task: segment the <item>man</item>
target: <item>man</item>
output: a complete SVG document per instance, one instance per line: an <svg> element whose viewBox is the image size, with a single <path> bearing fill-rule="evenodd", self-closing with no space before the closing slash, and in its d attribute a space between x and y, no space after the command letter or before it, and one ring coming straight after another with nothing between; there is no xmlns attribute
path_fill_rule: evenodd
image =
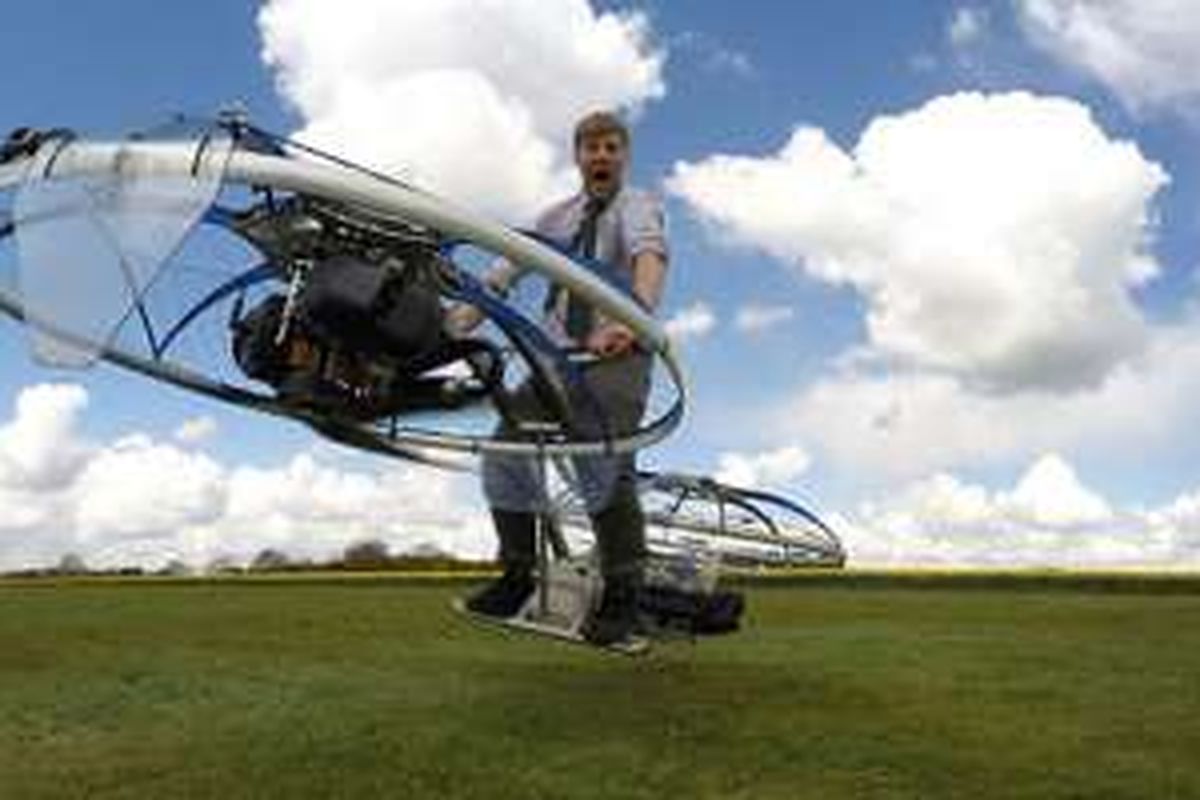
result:
<svg viewBox="0 0 1200 800"><path fill-rule="evenodd" d="M625 185L630 147L629 130L615 114L601 111L588 114L576 124L573 152L582 183L580 192L551 206L539 218L535 230L582 256L607 264L628 284L635 300L652 313L662 293L668 257L664 212L657 196ZM555 288L546 296L547 321L566 346L583 347L597 358L584 368L583 381L599 412L588 414L586 402L578 410L587 434L634 429L641 420L650 386L651 356L640 348L633 332L620 322L605 319L565 291ZM584 634L596 644L611 644L628 638L634 632L645 545L645 525L637 490L633 454L577 466L594 476L606 471L603 490L589 503L604 582L603 602ZM503 618L515 615L534 590L536 507L511 500L539 492L529 485L529 464L509 457L489 457L484 459L484 487L499 540L504 575L466 602L472 612ZM515 392L510 405L523 422L549 417L528 383ZM491 270L484 281L503 295L523 274L508 263ZM450 328L462 333L477 324L481 315L471 307L459 307L450 314ZM504 435L516 433L501 426Z"/></svg>

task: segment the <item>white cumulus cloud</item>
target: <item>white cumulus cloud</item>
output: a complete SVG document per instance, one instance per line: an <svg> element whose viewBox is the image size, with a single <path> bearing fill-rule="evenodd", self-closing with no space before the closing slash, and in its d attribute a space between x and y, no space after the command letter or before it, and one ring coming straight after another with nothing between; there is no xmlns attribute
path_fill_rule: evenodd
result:
<svg viewBox="0 0 1200 800"><path fill-rule="evenodd" d="M1032 41L1063 63L1086 74L1105 85L1133 110L1177 110L1193 117L1200 112L1200 2L1196 0L1017 0L1020 22Z"/></svg>
<svg viewBox="0 0 1200 800"><path fill-rule="evenodd" d="M393 2L389 0L268 0L259 13L264 61L275 70L280 92L304 117L300 139L399 175L470 206L526 223L542 204L571 187L570 130L577 116L598 106L633 111L664 94L663 52L655 47L645 15L595 11L587 0L443 0L439 2Z"/></svg>
<svg viewBox="0 0 1200 800"><path fill-rule="evenodd" d="M83 445L78 431L87 395L81 388L39 386L25 390L4 429L39 452L63 448L82 454L74 468L50 470L33 483L21 471L0 471L0 569L53 565L71 551L95 568L137 565L156 568L176 559L200 568L220 557L243 563L268 546L296 557L329 557L358 539L382 539L396 552L431 543L444 551L479 557L492 555L496 544L473 478L388 462L375 469L343 466L332 456L303 452L269 468L232 465L137 432L106 443ZM971 484L946 471L927 473L881 499L825 515L846 542L853 563L1091 566L1183 566L1200 564L1200 489L1189 491L1156 509L1121 509L1089 486L1064 456L1048 450L1028 463L1011 488L993 489ZM811 467L807 450L793 445L765 451L724 453L716 477L738 485L785 489ZM38 426L19 410L36 398L60 401L58 424Z"/></svg>
<svg viewBox="0 0 1200 800"><path fill-rule="evenodd" d="M784 488L809 469L812 460L803 448L793 445L756 453L727 452L720 455L715 477L718 481L741 488Z"/></svg>
<svg viewBox="0 0 1200 800"><path fill-rule="evenodd" d="M1115 368L1098 387L1070 394L1033 390L1007 394L979 393L950 376L925 373L832 373L801 389L796 396L781 403L770 424L781 435L803 439L838 469L853 469L856 474L908 478L955 467L1004 464L1027 459L1044 451L1087 452L1092 460L1120 462L1136 451L1147 463L1176 460L1187 454L1188 440L1179 434L1193 425L1195 398L1200 395L1200 325L1194 323L1155 330L1143 355Z"/></svg>
<svg viewBox="0 0 1200 800"><path fill-rule="evenodd" d="M143 433L121 438L95 452L78 478L68 487L75 499L72 526L83 543L95 539L170 537L179 528L215 521L222 514L225 492L223 469L207 456L190 453L169 444L157 443Z"/></svg>
<svg viewBox="0 0 1200 800"><path fill-rule="evenodd" d="M863 503L851 513L833 517L854 565L872 564L1083 567L1195 567L1200 561L1200 507L1194 494L1185 495L1157 510L1119 509L1086 485L1065 457L1047 452L1029 464L1012 489L991 490L942 472L918 480L880 501Z"/></svg>
<svg viewBox="0 0 1200 800"><path fill-rule="evenodd" d="M679 341L686 341L702 338L713 331L717 323L716 315L710 306L702 301L698 301L670 315L664 324L665 329L669 336Z"/></svg>
<svg viewBox="0 0 1200 800"><path fill-rule="evenodd" d="M0 428L0 484L10 488L38 489L42 487L58 485L73 478L83 467L90 447L75 436L76 421L87 404L87 393L78 386L63 384L42 384L25 389L17 396L14 419Z"/></svg>
<svg viewBox="0 0 1200 800"><path fill-rule="evenodd" d="M752 305L740 307L735 314L734 325L736 329L745 333L756 334L792 320L795 315L795 309L789 306L765 305Z"/></svg>
<svg viewBox="0 0 1200 800"><path fill-rule="evenodd" d="M496 547L491 528L478 503L478 489L471 477L387 462L372 470L341 467L333 458L301 453L277 465L257 468L225 464L173 441L159 441L143 433L131 433L108 443L86 443L78 432L88 394L79 386L41 385L21 391L11 420L0 427L0 570L56 563L64 553L75 552L95 568L138 564L155 569L176 558L199 568L218 556L246 562L265 546L280 549L295 557L331 557L356 539L379 538L399 552L427 542L459 555L490 556Z"/></svg>
<svg viewBox="0 0 1200 800"><path fill-rule="evenodd" d="M1004 498L1010 507L1026 514L1030 520L1047 525L1064 525L1101 522L1112 517L1112 512L1107 502L1100 496L1083 485L1071 465L1058 454L1048 454L1041 457L1029 468L1011 494Z"/></svg>
<svg viewBox="0 0 1200 800"><path fill-rule="evenodd" d="M1035 388L1070 391L1093 385L1146 344L1146 324L1128 292L1158 273L1150 248L1153 236L1152 197L1169 179L1162 168L1144 158L1134 143L1109 138L1081 103L1017 92L1005 94L964 93L936 99L912 111L874 119L851 152L843 150L816 128L798 127L780 153L766 156L715 155L697 163L677 163L668 186L723 235L763 250L827 283L853 286L866 300L870 350L896 364L946 373L992 392Z"/></svg>

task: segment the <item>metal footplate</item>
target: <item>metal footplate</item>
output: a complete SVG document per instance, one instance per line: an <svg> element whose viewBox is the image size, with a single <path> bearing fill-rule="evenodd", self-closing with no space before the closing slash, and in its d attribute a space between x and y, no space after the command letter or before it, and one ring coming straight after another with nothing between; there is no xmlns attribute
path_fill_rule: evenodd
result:
<svg viewBox="0 0 1200 800"><path fill-rule="evenodd" d="M630 655L637 655L648 651L650 644L648 639L638 636L604 645L597 645L586 638L585 629L599 605L603 589L603 582L596 564L590 557L575 557L550 561L539 571L538 588L517 614L503 622L506 627Z"/></svg>
<svg viewBox="0 0 1200 800"><path fill-rule="evenodd" d="M604 582L592 557L581 556L551 561L539 574L537 589L514 616L505 619L477 614L470 611L462 600L455 601L455 608L473 620L491 627L548 637L568 642L629 655L645 654L650 648L650 640L640 635L606 645L598 645L588 640L583 632L599 604Z"/></svg>

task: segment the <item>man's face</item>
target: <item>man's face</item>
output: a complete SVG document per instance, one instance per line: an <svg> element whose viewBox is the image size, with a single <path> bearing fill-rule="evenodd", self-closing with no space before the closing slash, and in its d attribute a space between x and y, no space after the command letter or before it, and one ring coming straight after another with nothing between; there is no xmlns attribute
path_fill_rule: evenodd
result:
<svg viewBox="0 0 1200 800"><path fill-rule="evenodd" d="M609 197L615 194L621 186L626 165L627 151L624 141L620 134L614 132L595 134L582 138L576 150L576 160L587 195L594 197Z"/></svg>

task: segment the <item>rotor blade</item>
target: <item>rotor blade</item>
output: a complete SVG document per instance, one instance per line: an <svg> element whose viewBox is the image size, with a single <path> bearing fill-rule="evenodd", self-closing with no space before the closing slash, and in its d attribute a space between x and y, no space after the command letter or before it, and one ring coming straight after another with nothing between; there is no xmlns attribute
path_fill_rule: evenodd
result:
<svg viewBox="0 0 1200 800"><path fill-rule="evenodd" d="M83 367L91 365L130 313L139 315L149 338L154 332L140 298L216 196L232 145L228 136L218 133L197 144L192 172L166 175L154 170L135 140L110 151L109 160L87 173L59 175L51 169L64 152L78 145L68 142L43 146L35 156L15 200L14 215L22 297L30 318L34 357L55 367Z"/></svg>

